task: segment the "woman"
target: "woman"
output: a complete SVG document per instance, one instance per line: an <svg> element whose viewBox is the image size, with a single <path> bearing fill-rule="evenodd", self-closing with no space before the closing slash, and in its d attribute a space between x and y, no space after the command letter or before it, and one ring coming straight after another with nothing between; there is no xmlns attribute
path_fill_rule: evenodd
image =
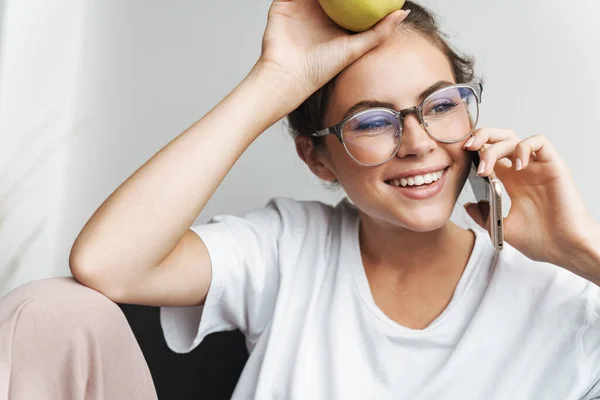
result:
<svg viewBox="0 0 600 400"><path fill-rule="evenodd" d="M315 0L291 0L272 3L260 58L245 80L213 110L159 152L111 195L85 226L71 250L71 269L76 280L117 302L162 306L162 326L171 349L180 352L190 351L210 332L240 328L246 337L250 356L233 398L338 399L592 399L600 395L600 231L586 211L563 161L543 135L519 140L514 132L489 128L473 129L482 87L473 82L471 63L447 47L428 11L408 1L404 11L393 12L368 32L349 36L326 17ZM318 203L278 199L244 217L222 216L205 225L189 228L235 161L260 133L288 114L299 155L317 177L341 185L351 200L332 207ZM461 229L449 219L469 172L473 151L482 150L479 176L497 172L512 200L512 210L505 222L507 247L497 255L484 228ZM97 366L111 390L125 383ZM12 295L5 303L23 306L32 295ZM483 219L475 204L467 210L483 227ZM147 376L142 367L125 378L132 382L132 375ZM125 356L142 364L138 353Z"/></svg>

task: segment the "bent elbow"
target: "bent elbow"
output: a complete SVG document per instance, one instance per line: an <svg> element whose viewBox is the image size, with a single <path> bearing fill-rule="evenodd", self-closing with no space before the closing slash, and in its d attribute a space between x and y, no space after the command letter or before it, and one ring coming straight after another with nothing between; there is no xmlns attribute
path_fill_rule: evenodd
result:
<svg viewBox="0 0 600 400"><path fill-rule="evenodd" d="M81 284L94 290L102 294L114 302L121 302L121 291L106 269L101 267L98 263L93 261L90 257L83 256L80 251L72 250L69 257L69 268L74 279Z"/></svg>

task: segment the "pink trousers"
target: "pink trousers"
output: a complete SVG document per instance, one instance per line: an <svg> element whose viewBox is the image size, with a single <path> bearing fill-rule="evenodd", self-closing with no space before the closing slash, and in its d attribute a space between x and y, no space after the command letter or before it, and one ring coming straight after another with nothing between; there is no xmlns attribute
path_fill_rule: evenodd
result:
<svg viewBox="0 0 600 400"><path fill-rule="evenodd" d="M0 298L0 400L36 400L40 399L63 400L118 400L157 399L156 393L148 367L135 338L124 316L117 305L99 293L81 285L69 277L36 281L22 286Z"/></svg>

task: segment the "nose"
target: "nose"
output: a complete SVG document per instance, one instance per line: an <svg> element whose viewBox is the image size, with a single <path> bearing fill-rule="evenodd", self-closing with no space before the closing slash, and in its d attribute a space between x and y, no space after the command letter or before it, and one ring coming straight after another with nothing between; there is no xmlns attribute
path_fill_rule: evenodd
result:
<svg viewBox="0 0 600 400"><path fill-rule="evenodd" d="M397 153L397 157L402 158L413 156L419 158L425 155L431 151L437 146L437 142L428 135L416 115L411 114L404 117L403 122L403 129L401 146Z"/></svg>

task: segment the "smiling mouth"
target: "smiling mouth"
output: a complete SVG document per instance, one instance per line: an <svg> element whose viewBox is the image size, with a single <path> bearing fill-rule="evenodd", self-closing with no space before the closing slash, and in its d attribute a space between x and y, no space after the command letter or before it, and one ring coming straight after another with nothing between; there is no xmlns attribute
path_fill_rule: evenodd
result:
<svg viewBox="0 0 600 400"><path fill-rule="evenodd" d="M448 168L438 171L421 175L417 175L409 177L398 179L394 179L385 181L385 183L391 186L400 187L425 187L441 179L444 173Z"/></svg>

